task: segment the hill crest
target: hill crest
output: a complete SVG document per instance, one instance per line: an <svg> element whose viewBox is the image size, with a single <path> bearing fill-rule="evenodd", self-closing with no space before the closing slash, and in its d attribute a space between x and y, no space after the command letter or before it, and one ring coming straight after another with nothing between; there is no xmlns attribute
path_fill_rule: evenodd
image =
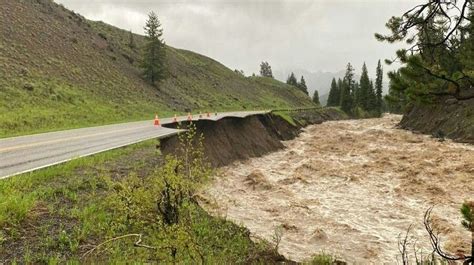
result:
<svg viewBox="0 0 474 265"><path fill-rule="evenodd" d="M170 76L156 87L151 86L141 76L141 72L138 66L141 54L139 49L133 49L128 46L130 33L102 22L91 21L49 0L24 0L22 1L7 1L0 6L0 23L7 26L0 28L0 111L9 113L0 118L0 136L23 134L51 130L147 119L152 117L154 113L169 115L182 112L187 109L206 111L241 110L272 108L312 106L310 99L299 90L275 80L261 77L243 77L215 60L190 51L167 47L167 64ZM144 40L143 36L133 34L138 48L142 45Z"/></svg>

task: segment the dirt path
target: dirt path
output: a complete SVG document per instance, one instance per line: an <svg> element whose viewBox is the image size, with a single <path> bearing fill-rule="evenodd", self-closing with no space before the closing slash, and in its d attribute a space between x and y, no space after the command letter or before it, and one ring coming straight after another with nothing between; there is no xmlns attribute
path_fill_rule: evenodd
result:
<svg viewBox="0 0 474 265"><path fill-rule="evenodd" d="M429 242L422 223L424 211L432 204L437 204L433 214L440 229L450 232L450 236L443 237L447 247L456 250L470 247L469 233L463 231L460 225L459 207L464 200L474 199L474 146L460 144L449 141L441 142L424 135L419 135L395 128L400 116L388 115L383 118L377 119L328 122L307 127L298 138L285 142L286 149L268 155L221 168L211 186L203 193L208 203L204 206L211 212L224 215L229 219L247 226L255 236L271 240L277 226L283 225L283 236L279 251L287 257L299 261L306 259L316 253L331 253L343 259L356 263L393 264L398 256L397 237L412 223L418 246L428 251Z"/></svg>

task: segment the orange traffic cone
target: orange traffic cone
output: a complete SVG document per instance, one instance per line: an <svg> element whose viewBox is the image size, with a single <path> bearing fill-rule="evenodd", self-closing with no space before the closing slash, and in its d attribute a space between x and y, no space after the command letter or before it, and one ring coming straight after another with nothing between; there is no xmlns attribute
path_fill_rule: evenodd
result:
<svg viewBox="0 0 474 265"><path fill-rule="evenodd" d="M160 121L157 114L156 116L155 114L154 125L156 126L160 126Z"/></svg>
<svg viewBox="0 0 474 265"><path fill-rule="evenodd" d="M187 119L188 121L192 121L192 117L191 113L188 113L188 118Z"/></svg>
<svg viewBox="0 0 474 265"><path fill-rule="evenodd" d="M174 116L173 122L178 122L176 113Z"/></svg>

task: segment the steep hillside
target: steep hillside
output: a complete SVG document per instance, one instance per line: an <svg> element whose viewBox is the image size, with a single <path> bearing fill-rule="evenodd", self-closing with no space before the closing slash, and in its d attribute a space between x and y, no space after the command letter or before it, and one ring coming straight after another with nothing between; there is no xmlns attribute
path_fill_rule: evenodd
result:
<svg viewBox="0 0 474 265"><path fill-rule="evenodd" d="M461 142L472 143L474 144L474 99L464 100L459 101L452 98L450 99L441 99L435 104L412 104L403 117L400 126L405 129L431 134L436 137L447 137Z"/></svg>
<svg viewBox="0 0 474 265"><path fill-rule="evenodd" d="M214 60L192 52L167 47L167 63L169 70L169 77L155 88L142 79L139 67L140 47L143 43L143 36L133 35L138 48L132 49L128 46L130 37L128 32L100 22L93 22L49 0L24 0L22 1L1 1L0 10L0 95L0 137L59 129L152 118L154 114L168 115L188 109L204 111L246 109L258 109L275 107L312 106L310 100L301 92L276 80L258 77L249 78L241 76Z"/></svg>

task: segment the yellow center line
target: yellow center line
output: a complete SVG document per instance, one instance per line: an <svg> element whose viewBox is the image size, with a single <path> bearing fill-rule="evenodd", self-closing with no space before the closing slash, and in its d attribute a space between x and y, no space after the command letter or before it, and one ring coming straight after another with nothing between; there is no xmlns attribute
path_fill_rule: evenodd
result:
<svg viewBox="0 0 474 265"><path fill-rule="evenodd" d="M141 129L146 128L151 126L143 126L141 127L130 128L126 129L117 131L113 131L98 133L79 136L70 137L68 138L64 138L33 143L14 146L9 147L0 149L0 153L29 147L41 146L42 145L55 143L86 138L90 137L103 135L115 133L123 132Z"/></svg>
<svg viewBox="0 0 474 265"><path fill-rule="evenodd" d="M39 146L49 144L62 142L79 139L86 138L94 136L104 135L108 134L128 131L140 129L149 127L151 126L141 126L143 127L139 127L124 129L125 130L114 131L99 133L91 134L87 135L77 136L66 138L58 139L46 141L27 144L20 145L3 148L0 148L0 153L5 152L16 150L24 148ZM177 117L179 120L183 120L188 117L186 116L181 116ZM165 123L173 118L166 118L162 120ZM197 119L194 117L198 115L194 115L192 120L196 120ZM232 113L227 113L231 116ZM236 115L238 114L233 114Z"/></svg>

